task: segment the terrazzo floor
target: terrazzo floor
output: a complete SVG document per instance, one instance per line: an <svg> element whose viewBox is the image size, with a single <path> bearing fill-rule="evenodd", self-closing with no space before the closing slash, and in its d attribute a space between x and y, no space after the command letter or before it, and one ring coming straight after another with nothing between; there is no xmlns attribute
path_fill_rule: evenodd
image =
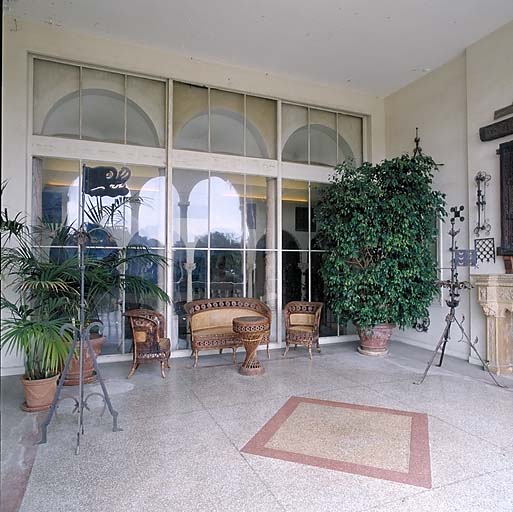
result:
<svg viewBox="0 0 513 512"><path fill-rule="evenodd" d="M2 511L112 511L335 511L432 512L513 511L513 392L492 385L483 370L447 356L443 368L433 368L422 386L412 384L422 372L431 352L394 342L388 357L379 359L359 355L353 342L326 346L310 362L304 350L291 351L285 360L279 351L272 351L270 360L260 357L267 370L262 377L244 377L238 374L229 354L200 357L200 368L193 369L191 359L174 359L167 379L160 379L158 365L142 365L130 381L126 380L129 362L101 365L123 432L112 432L109 414L99 417L100 403L91 399L92 412L85 414L86 429L79 456L74 455L76 421L68 401L63 403L58 416L50 426L47 445L35 446L40 415L23 413L19 408L23 396L18 376L1 378L2 448ZM242 451L251 439L293 398L336 402L428 416L431 488L249 453ZM372 449L365 454L364 464L389 465L388 469L405 471L404 454L408 451L400 437L390 436L387 442L394 443L399 455L387 458L382 446L372 461ZM334 416L318 410L316 415L329 423ZM345 457L343 446L338 453L328 452L328 458ZM396 429L408 431L408 423L400 419ZM501 378L502 382L513 389L513 377ZM290 444L288 435L277 441ZM98 389L97 385L89 385L90 392ZM324 450L322 443L313 449Z"/></svg>

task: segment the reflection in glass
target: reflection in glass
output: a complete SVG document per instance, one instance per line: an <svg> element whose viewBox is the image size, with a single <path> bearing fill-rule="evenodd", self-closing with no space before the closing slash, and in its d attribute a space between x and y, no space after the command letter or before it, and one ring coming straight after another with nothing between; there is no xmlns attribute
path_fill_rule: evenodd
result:
<svg viewBox="0 0 513 512"><path fill-rule="evenodd" d="M322 261L322 254L324 253L312 251L311 254L311 269L312 275L317 277L311 281L311 301L323 302L324 306L321 315L320 336L334 336L338 335L338 322L336 317L327 304L324 289L324 284L321 273Z"/></svg>
<svg viewBox="0 0 513 512"><path fill-rule="evenodd" d="M272 312L271 339L275 339L277 296L276 252L256 251L246 251L246 297L255 298L264 302L269 306Z"/></svg>
<svg viewBox="0 0 513 512"><path fill-rule="evenodd" d="M240 248L242 243L243 227L244 187L244 175L221 173L212 173L210 181L210 247L229 248Z"/></svg>
<svg viewBox="0 0 513 512"><path fill-rule="evenodd" d="M80 71L78 67L34 58L33 121L33 133L39 135L78 138L80 133L79 118L79 97Z"/></svg>
<svg viewBox="0 0 513 512"><path fill-rule="evenodd" d="M308 282L309 278L308 269L308 251L283 251L282 256L282 299L284 305L290 301L301 300L308 300Z"/></svg>
<svg viewBox="0 0 513 512"><path fill-rule="evenodd" d="M128 75L127 80L127 123L126 130L127 144L131 144L154 147L165 147L166 87L165 82L132 76Z"/></svg>
<svg viewBox="0 0 513 512"><path fill-rule="evenodd" d="M336 114L330 112L314 109L310 109L310 164L317 165L325 165L334 167L336 165L337 153L337 149L336 140L337 136L336 119Z"/></svg>
<svg viewBox="0 0 513 512"><path fill-rule="evenodd" d="M257 248L264 249L262 248L272 249L276 248L276 188L277 182L276 178L269 178L250 175L246 175L246 182L246 248L252 249Z"/></svg>
<svg viewBox="0 0 513 512"><path fill-rule="evenodd" d="M208 151L208 127L209 123L208 116L208 89L178 82L173 82L173 147L177 149L186 149L200 151Z"/></svg>
<svg viewBox="0 0 513 512"><path fill-rule="evenodd" d="M83 68L82 73L82 139L110 142L123 143L125 138L125 75L87 68Z"/></svg>
<svg viewBox="0 0 513 512"><path fill-rule="evenodd" d="M166 184L165 169L156 167L131 165L131 174L128 184L132 198L139 200L129 207L131 215L131 223L127 225L129 239L128 243L133 245L142 244L151 247L165 247L165 239Z"/></svg>
<svg viewBox="0 0 513 512"><path fill-rule="evenodd" d="M33 158L33 197L32 210L34 223L38 224L42 221L46 224L63 224L70 225L75 224L78 217L78 188L80 165L79 160L71 160L48 158L37 158Z"/></svg>
<svg viewBox="0 0 513 512"><path fill-rule="evenodd" d="M243 251L216 250L210 252L210 297L242 297L244 294L243 271Z"/></svg>
<svg viewBox="0 0 513 512"><path fill-rule="evenodd" d="M208 191L209 187L208 176L208 172L197 171L186 169L173 169L172 179L173 187L173 242L176 247L192 246L207 247L208 243Z"/></svg>
<svg viewBox="0 0 513 512"><path fill-rule="evenodd" d="M276 159L277 123L276 116L277 106L276 101L247 95L246 98L246 156L272 159Z"/></svg>
<svg viewBox="0 0 513 512"><path fill-rule="evenodd" d="M189 301L206 298L207 286L207 250L190 250L181 249L173 251L172 257L173 279L173 309L178 321L178 339L173 349L186 349L190 348L190 333L184 306Z"/></svg>
<svg viewBox="0 0 513 512"><path fill-rule="evenodd" d="M298 249L307 250L309 245L308 222L308 182L296 180L283 179L282 184L282 223L283 231L287 233L287 245L284 238L282 241L283 248Z"/></svg>
<svg viewBox="0 0 513 512"><path fill-rule="evenodd" d="M211 151L214 152L240 155L244 155L244 96L241 94L213 89L210 90L210 129Z"/></svg>
<svg viewBox="0 0 513 512"><path fill-rule="evenodd" d="M363 160L363 120L359 117L342 114L338 114L338 162L351 161L357 166L361 165Z"/></svg>
<svg viewBox="0 0 513 512"><path fill-rule="evenodd" d="M310 193L311 207L312 217L310 237L311 237L311 249L326 249L321 244L317 237L317 227L315 219L316 211L322 200L322 192L330 185L326 184L316 183L311 182L310 187Z"/></svg>
<svg viewBox="0 0 513 512"><path fill-rule="evenodd" d="M308 109L305 107L287 104L283 104L282 111L282 159L286 161L302 163L308 163Z"/></svg>

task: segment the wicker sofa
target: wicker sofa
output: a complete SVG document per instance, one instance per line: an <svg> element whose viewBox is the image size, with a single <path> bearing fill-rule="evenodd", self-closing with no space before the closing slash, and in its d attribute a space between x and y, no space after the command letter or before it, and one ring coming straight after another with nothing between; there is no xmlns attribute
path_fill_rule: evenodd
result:
<svg viewBox="0 0 513 512"><path fill-rule="evenodd" d="M232 322L234 318L245 316L258 316L267 317L271 323L271 311L267 305L257 299L245 298L214 298L191 301L185 304L184 308L188 316L191 335L192 354L195 359L194 368L198 363L198 354L200 350L220 349L220 354L224 348L232 348L234 363L237 348L241 345L238 336L233 330ZM261 344L267 344L267 354L269 358L269 331L264 335Z"/></svg>

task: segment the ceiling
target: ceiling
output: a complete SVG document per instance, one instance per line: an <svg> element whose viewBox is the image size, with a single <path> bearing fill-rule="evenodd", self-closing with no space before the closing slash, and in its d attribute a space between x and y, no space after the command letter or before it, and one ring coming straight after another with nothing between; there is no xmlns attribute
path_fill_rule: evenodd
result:
<svg viewBox="0 0 513 512"><path fill-rule="evenodd" d="M46 23L56 27L163 49L189 57L282 74L311 81L343 85L379 96L385 96L453 58L471 44L513 19L513 0L234 0L86 0L4 0L4 12L20 19Z"/></svg>

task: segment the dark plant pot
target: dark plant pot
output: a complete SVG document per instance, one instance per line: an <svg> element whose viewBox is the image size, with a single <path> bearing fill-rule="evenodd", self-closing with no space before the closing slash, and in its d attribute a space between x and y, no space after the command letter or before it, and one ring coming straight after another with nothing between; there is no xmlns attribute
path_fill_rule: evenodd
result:
<svg viewBox="0 0 513 512"><path fill-rule="evenodd" d="M21 409L27 412L39 412L48 410L52 403L56 391L59 375L44 379L30 380L23 378L21 380L25 396L25 402L21 405Z"/></svg>
<svg viewBox="0 0 513 512"><path fill-rule="evenodd" d="M360 345L357 349L359 353L369 356L385 356L388 352L388 345L394 325L392 324L379 324L373 328L367 330L361 329L363 330L358 329L360 340Z"/></svg>
<svg viewBox="0 0 513 512"><path fill-rule="evenodd" d="M72 359L64 382L64 386L75 386L79 384L80 366L78 355L74 355ZM86 384L92 383L96 381L96 374L94 370L93 361L86 346L85 349L83 364L83 382ZM101 336L99 337L91 337L91 341L94 352L97 358L101 351L101 348L105 341L105 337Z"/></svg>

